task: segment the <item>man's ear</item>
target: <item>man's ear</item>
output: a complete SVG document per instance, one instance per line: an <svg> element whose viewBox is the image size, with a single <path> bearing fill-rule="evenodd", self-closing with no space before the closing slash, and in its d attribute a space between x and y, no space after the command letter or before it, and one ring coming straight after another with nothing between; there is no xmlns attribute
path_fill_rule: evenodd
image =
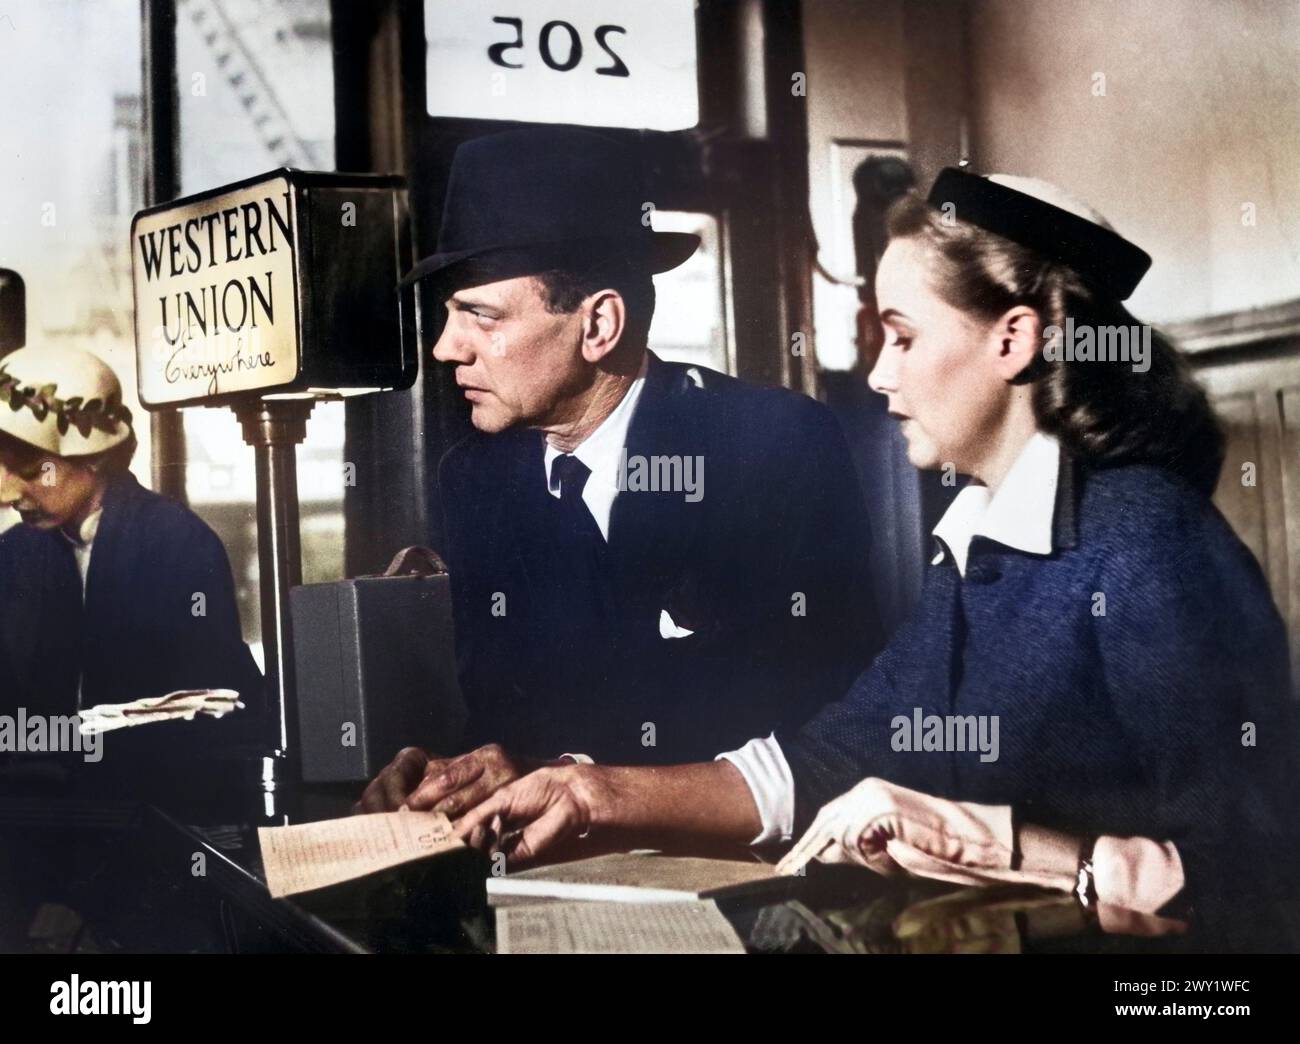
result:
<svg viewBox="0 0 1300 1044"><path fill-rule="evenodd" d="M1011 381L1023 372L1034 360L1042 344L1042 324L1038 312L1026 306L1017 306L1007 311L994 325L991 334L991 345L996 353L995 365L999 374L1004 380Z"/></svg>
<svg viewBox="0 0 1300 1044"><path fill-rule="evenodd" d="M605 289L597 292L589 297L583 306L582 353L585 361L594 364L600 362L618 345L625 331L626 319L625 301L617 290Z"/></svg>

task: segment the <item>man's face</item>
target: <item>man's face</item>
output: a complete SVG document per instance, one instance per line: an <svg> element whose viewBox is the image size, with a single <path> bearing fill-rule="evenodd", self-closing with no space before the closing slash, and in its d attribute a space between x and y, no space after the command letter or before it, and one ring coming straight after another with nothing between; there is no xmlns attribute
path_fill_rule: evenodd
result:
<svg viewBox="0 0 1300 1044"><path fill-rule="evenodd" d="M68 526L78 521L97 491L99 478L90 468L71 459L40 453L16 453L0 448L0 507L11 507L17 510L23 522L45 531Z"/></svg>
<svg viewBox="0 0 1300 1044"><path fill-rule="evenodd" d="M572 419L568 414L576 397L590 385L592 367L582 359L582 309L572 314L551 314L546 308L541 285L529 275L457 291L447 300L447 324L432 352L435 360L457 364L456 379L472 407L472 424L481 431L495 433L518 427L546 428Z"/></svg>
<svg viewBox="0 0 1300 1044"><path fill-rule="evenodd" d="M889 412L900 420L911 463L921 469L939 469L951 462L959 472L968 473L999 425L1008 396L1008 383L992 363L997 354L991 347L989 328L947 304L930 286L930 266L920 242L910 237L891 241L877 271L876 292L886 339L868 380L872 389L887 396Z"/></svg>

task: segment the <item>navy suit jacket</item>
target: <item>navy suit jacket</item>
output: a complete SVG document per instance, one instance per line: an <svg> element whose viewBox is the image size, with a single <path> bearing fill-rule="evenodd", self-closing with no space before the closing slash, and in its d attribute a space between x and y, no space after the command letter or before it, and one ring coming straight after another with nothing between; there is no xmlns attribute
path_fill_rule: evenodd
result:
<svg viewBox="0 0 1300 1044"><path fill-rule="evenodd" d="M440 466L461 682L470 712L469 743L496 742L536 756L582 751L605 763L670 763L708 758L780 727L795 727L844 691L882 644L869 586L867 521L859 484L843 436L827 408L790 390L757 387L700 367L664 363L652 355L644 389L628 431L628 456L697 456L703 460L703 496L693 504L679 491L622 491L613 502L608 541L610 601L575 663L560 662L555 640L558 619L591 608L563 604L555 554L556 531L544 522L555 501L546 490L543 435L528 430L488 436L475 432L448 452ZM665 640L658 629L662 609L693 635Z"/></svg>
<svg viewBox="0 0 1300 1044"><path fill-rule="evenodd" d="M1191 896L1201 899L1239 894L1266 876L1293 873L1297 737L1290 702L1286 633L1258 564L1210 501L1157 467L1131 466L1089 471L1064 461L1056 510L1053 554L1031 556L977 536L972 542L964 580L949 559L928 568L921 602L884 651L843 700L827 707L801 730L778 736L795 780L797 830L808 824L820 806L870 775L949 799L1011 805L1017 819L1082 835L1144 836L1176 842ZM986 763L977 751L895 750L896 717L913 718L917 707L923 715L998 716L999 758Z"/></svg>
<svg viewBox="0 0 1300 1044"><path fill-rule="evenodd" d="M246 720L263 707L262 678L242 638L227 553L215 534L198 516L178 503L144 489L128 474L114 480L105 494L102 519L94 541L85 593L70 543L61 534L19 524L0 536L0 711L23 706L32 714L70 715L76 712L78 677L82 679L82 705L125 702L181 689L226 687L238 690L248 710L236 712ZM204 614L195 616L195 593L205 595Z"/></svg>

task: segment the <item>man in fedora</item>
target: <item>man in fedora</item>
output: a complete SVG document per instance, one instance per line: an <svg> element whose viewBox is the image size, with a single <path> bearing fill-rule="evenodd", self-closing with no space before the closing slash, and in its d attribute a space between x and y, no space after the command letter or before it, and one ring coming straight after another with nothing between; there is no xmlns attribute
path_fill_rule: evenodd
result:
<svg viewBox="0 0 1300 1044"><path fill-rule="evenodd" d="M782 389L753 386L704 368L663 362L646 346L656 297L651 276L684 263L699 244L695 236L650 230L636 158L623 145L592 132L534 127L482 137L461 146L454 157L437 253L419 263L405 280L429 279L448 312L433 358L453 365L476 431L447 453L439 469L462 687L470 712L469 745L487 744L460 758L434 758L408 747L369 787L358 806L366 811L408 805L459 814L529 767L559 755L622 764L653 764L714 755L779 727L797 725L844 691L882 642L867 580L868 535L864 504L845 441L829 411L811 398Z"/></svg>

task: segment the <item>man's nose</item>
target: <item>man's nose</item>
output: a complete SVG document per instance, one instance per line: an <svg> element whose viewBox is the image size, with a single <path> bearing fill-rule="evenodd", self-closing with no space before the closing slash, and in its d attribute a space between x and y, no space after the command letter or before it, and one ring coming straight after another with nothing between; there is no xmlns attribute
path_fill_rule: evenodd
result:
<svg viewBox="0 0 1300 1044"><path fill-rule="evenodd" d="M0 506L9 507L21 501L22 497L22 483L15 474L0 466Z"/></svg>
<svg viewBox="0 0 1300 1044"><path fill-rule="evenodd" d="M471 363L474 357L466 339L461 336L454 316L449 316L445 324L441 335L433 348L433 356L436 361L463 364Z"/></svg>

